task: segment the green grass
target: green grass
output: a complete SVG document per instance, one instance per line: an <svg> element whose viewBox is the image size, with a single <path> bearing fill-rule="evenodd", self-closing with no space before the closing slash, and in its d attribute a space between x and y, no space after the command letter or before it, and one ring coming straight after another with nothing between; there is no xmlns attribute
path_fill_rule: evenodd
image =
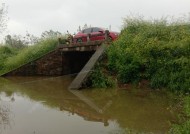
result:
<svg viewBox="0 0 190 134"><path fill-rule="evenodd" d="M1 75L19 67L27 63L40 57L49 52L54 50L56 48L58 41L57 43L57 39L52 39L54 38L50 39L43 40L36 44L31 46L29 46L23 49L19 50L14 50L8 47L4 46L5 47L0 47L0 66L0 75Z"/></svg>
<svg viewBox="0 0 190 134"><path fill-rule="evenodd" d="M169 132L171 134L189 134L190 132L190 96L186 96L184 99L184 104L183 108L184 106L183 110L185 117L184 121L182 122L184 123L178 124L173 125Z"/></svg>
<svg viewBox="0 0 190 134"><path fill-rule="evenodd" d="M7 58L17 54L17 50L13 48L6 46L0 46L0 70L2 70L4 66L5 62Z"/></svg>

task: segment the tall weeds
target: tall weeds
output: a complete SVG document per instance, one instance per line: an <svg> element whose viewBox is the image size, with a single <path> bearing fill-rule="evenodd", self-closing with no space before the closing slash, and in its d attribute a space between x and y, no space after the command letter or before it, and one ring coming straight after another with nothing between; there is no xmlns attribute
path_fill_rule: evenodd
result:
<svg viewBox="0 0 190 134"><path fill-rule="evenodd" d="M110 72L114 72L117 76L120 82L124 83L133 82L137 82L143 79L146 79L150 81L150 86L153 88L159 88L166 87L174 91L177 90L188 92L190 91L190 23L178 23L168 24L165 20L155 21L145 21L141 19L126 19L122 30L119 39L112 44L109 48L107 52L108 58L108 66Z"/></svg>
<svg viewBox="0 0 190 134"><path fill-rule="evenodd" d="M4 67L5 62L8 57L12 56L17 54L17 50L16 50L13 48L6 46L0 46L0 69L1 71Z"/></svg>

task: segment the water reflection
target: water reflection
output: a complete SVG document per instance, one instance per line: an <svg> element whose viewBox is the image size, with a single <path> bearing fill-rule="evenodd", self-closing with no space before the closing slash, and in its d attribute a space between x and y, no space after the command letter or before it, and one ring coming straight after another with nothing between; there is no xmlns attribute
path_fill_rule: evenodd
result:
<svg viewBox="0 0 190 134"><path fill-rule="evenodd" d="M170 126L170 122L176 120L176 113L169 107L175 103L173 99L163 93L159 92L155 93L147 90L131 90L131 91L111 89L89 89L77 91L75 90L66 90L73 78L71 77L42 78L38 77L11 77L6 79L2 78L0 80L0 93L6 93L6 98L11 100L13 109L15 126L12 127L12 130L8 130L3 133L16 132L20 134L25 133L31 130L30 132L49 133L82 133L80 134L89 133L119 133L126 132L126 130L145 133L166 133ZM28 121L28 120L32 121L28 123L23 123ZM39 122L37 127L35 122ZM18 128L22 125L22 129ZM68 127L73 128L68 130Z"/></svg>
<svg viewBox="0 0 190 134"><path fill-rule="evenodd" d="M11 120L12 122L11 117L11 112L10 107L7 102L3 100L2 96L1 94L0 101L0 134L4 129L12 127L11 126ZM11 100L8 101L13 101L12 97Z"/></svg>

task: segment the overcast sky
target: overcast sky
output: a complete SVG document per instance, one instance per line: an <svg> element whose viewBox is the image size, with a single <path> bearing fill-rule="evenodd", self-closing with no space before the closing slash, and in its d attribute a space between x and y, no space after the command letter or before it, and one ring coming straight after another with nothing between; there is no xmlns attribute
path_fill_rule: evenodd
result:
<svg viewBox="0 0 190 134"><path fill-rule="evenodd" d="M190 0L0 0L0 3L5 3L8 7L8 18L9 16L8 29L9 33L14 34L18 34L25 35L27 31L32 34L38 36L44 31L50 29L59 31L63 33L67 30L73 33L76 32L79 25L82 26L86 24L93 26L98 26L108 28L110 24L113 31L119 31L122 25L122 18L128 16L140 14L147 18L159 18L165 16L173 16L177 17L190 14Z"/></svg>

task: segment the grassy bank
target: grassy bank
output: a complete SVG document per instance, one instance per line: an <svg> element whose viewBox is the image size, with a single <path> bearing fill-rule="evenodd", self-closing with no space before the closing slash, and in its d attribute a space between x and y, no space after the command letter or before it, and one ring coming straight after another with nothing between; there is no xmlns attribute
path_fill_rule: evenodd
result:
<svg viewBox="0 0 190 134"><path fill-rule="evenodd" d="M0 46L0 70L4 70L3 69L5 65L6 59L17 54L17 50L13 48L6 46Z"/></svg>
<svg viewBox="0 0 190 134"><path fill-rule="evenodd" d="M179 124L177 124L173 125L169 132L171 134L189 134L190 132L190 96L186 96L183 100L183 112L180 118L181 119L181 123Z"/></svg>
<svg viewBox="0 0 190 134"><path fill-rule="evenodd" d="M123 28L119 37L107 50L106 55L107 62L99 62L100 67L93 72L91 76L94 79L90 81L94 87L107 87L114 85L107 82L113 81L119 85L133 84L139 85L144 80L148 81L149 85L147 85L153 89L160 89L164 88L177 93L190 93L190 22L184 22L168 24L167 22L162 20L158 21L147 21L139 19L126 19ZM190 133L190 98L188 94L187 96L183 98L183 103L182 107L184 107L183 114L179 119L183 121L178 125L173 125L173 126L169 133L185 134Z"/></svg>
<svg viewBox="0 0 190 134"><path fill-rule="evenodd" d="M0 75L1 75L9 71L19 67L35 59L40 57L45 54L53 50L54 50L57 45L57 39L53 39L53 38L51 39L47 39L40 41L36 44L31 46L28 46L23 49L19 50L5 46L1 46L0 49Z"/></svg>
<svg viewBox="0 0 190 134"><path fill-rule="evenodd" d="M135 19L131 20L125 20L125 25L121 32L119 39L112 44L109 48L107 52L107 56L108 62L106 65L107 70L107 74L111 76L116 76L117 81L122 84L129 83L138 83L142 80L146 80L150 81L151 88L166 88L174 91L178 91L189 92L190 90L190 28L190 24L184 23L167 24L166 21L147 21ZM99 82L93 82L97 84Z"/></svg>

